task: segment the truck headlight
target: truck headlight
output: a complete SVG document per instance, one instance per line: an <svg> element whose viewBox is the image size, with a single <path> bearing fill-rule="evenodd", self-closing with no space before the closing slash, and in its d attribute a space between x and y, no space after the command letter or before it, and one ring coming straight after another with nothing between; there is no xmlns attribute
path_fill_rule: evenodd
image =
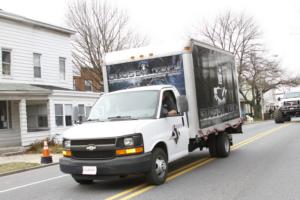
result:
<svg viewBox="0 0 300 200"><path fill-rule="evenodd" d="M124 146L126 147L130 147L134 146L134 141L132 137L127 137L129 138L124 138Z"/></svg>
<svg viewBox="0 0 300 200"><path fill-rule="evenodd" d="M63 145L64 148L66 149L70 149L71 145L71 141L69 140L64 140Z"/></svg>
<svg viewBox="0 0 300 200"><path fill-rule="evenodd" d="M63 146L64 148L63 153L62 151L64 157L71 157L72 155L70 148L71 148L71 141L69 140L63 140Z"/></svg>
<svg viewBox="0 0 300 200"><path fill-rule="evenodd" d="M136 133L138 134L129 135L122 137L118 138L116 144L116 155L121 156L126 155L139 154L144 152L143 140L142 135L141 133Z"/></svg>

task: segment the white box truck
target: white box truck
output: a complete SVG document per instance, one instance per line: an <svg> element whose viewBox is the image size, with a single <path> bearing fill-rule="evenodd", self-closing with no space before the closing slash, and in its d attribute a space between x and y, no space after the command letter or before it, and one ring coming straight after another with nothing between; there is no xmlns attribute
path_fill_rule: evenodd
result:
<svg viewBox="0 0 300 200"><path fill-rule="evenodd" d="M231 134L241 133L242 121L240 117L237 81L233 55L225 51L191 39L187 43L153 47L153 46L108 53L105 58L105 65L103 69L103 76L105 92L93 106L87 122L71 128L64 133L63 140L64 149L63 153L64 157L60 159L60 169L64 172L72 175L75 181L81 184L91 183L96 179L101 179L108 176L124 176L130 174L145 174L150 183L158 185L165 182L168 171L168 164L185 156L196 149L208 148L211 156L216 157L225 157L229 155L232 142Z"/></svg>

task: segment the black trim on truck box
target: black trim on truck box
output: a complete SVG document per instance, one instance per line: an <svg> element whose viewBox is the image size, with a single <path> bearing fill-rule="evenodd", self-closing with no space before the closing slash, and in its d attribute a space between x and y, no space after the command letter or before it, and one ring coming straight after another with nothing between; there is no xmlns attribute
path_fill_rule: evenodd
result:
<svg viewBox="0 0 300 200"><path fill-rule="evenodd" d="M95 179L97 179L97 176L106 176L134 174L146 172L150 170L152 156L150 151L150 153L146 153L139 155L135 155L123 157L117 157L113 159L107 160L75 160L71 158L64 157L59 160L60 166L61 171L65 173L78 175L82 175L82 166L97 166L97 175L95 175Z"/></svg>

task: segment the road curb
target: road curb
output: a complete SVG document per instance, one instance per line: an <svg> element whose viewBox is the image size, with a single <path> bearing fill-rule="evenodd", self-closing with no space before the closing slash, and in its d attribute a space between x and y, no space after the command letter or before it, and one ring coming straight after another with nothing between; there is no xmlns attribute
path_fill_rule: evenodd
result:
<svg viewBox="0 0 300 200"><path fill-rule="evenodd" d="M0 173L0 177L10 175L19 173L32 170L43 168L51 166L57 165L60 163L58 162L54 162L56 163L47 164L43 164L39 166L28 168L19 170L13 171L2 173Z"/></svg>

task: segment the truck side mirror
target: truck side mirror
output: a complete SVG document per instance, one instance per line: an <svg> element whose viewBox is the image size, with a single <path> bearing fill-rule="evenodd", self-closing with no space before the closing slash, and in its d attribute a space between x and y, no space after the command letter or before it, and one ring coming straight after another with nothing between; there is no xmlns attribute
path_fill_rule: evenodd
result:
<svg viewBox="0 0 300 200"><path fill-rule="evenodd" d="M188 111L188 103L187 99L185 95L180 95L182 96L178 96L176 99L178 111L179 113L183 113Z"/></svg>

